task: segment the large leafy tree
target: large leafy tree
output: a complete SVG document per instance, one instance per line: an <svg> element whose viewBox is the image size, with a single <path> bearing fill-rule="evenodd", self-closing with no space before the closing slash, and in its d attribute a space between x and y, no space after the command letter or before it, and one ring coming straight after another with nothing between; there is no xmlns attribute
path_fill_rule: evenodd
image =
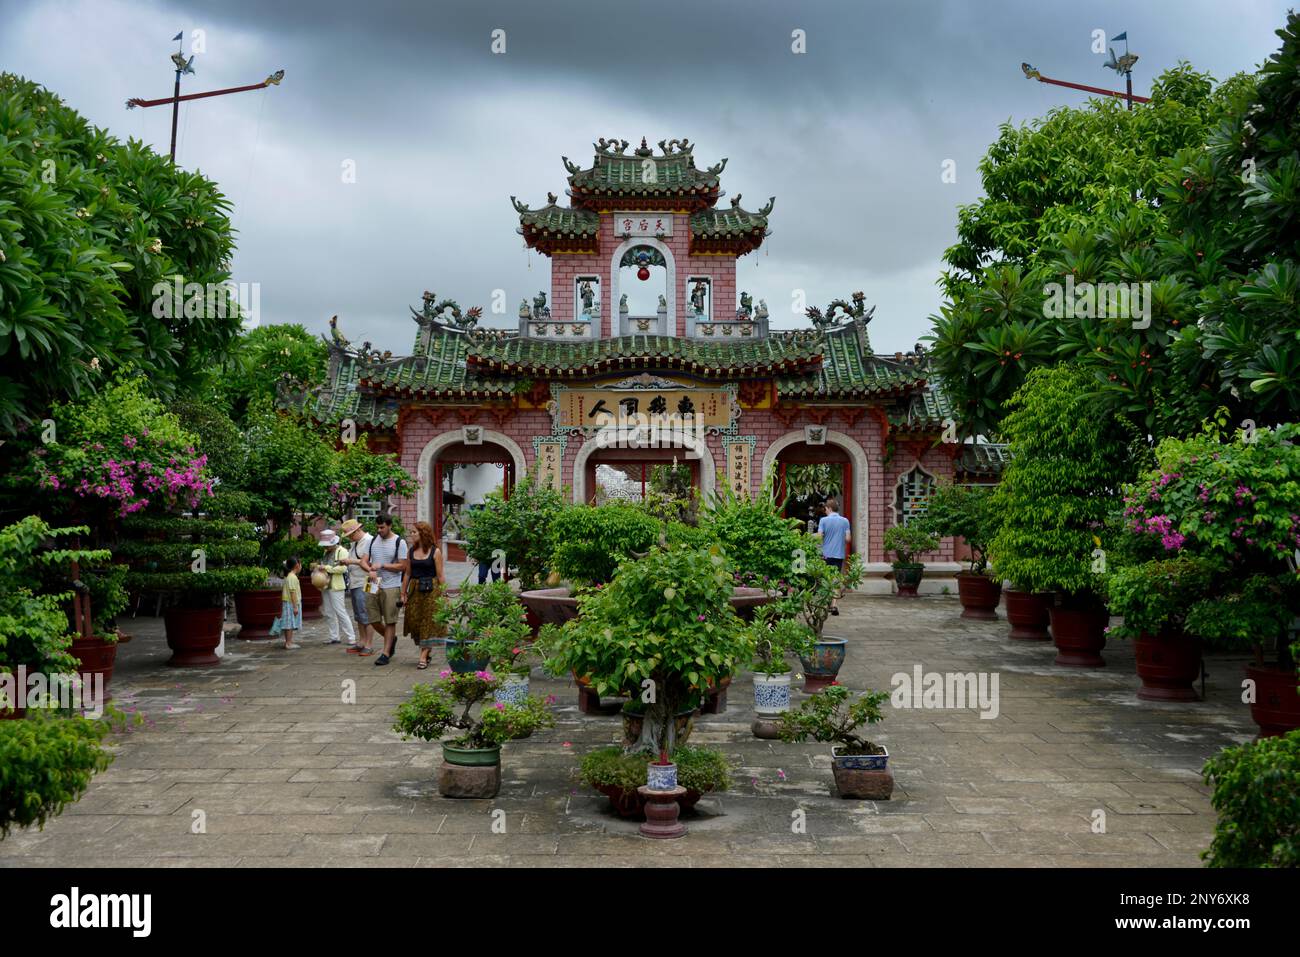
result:
<svg viewBox="0 0 1300 957"><path fill-rule="evenodd" d="M167 293L177 276L185 283L220 284L229 280L233 241L228 202L211 180L180 169L136 140L123 143L89 123L46 88L10 74L0 74L0 432L45 418L52 403L98 387L110 373L132 363L148 371L151 387L164 398L199 378L224 357L241 328L238 307L225 292L194 310Z"/></svg>
<svg viewBox="0 0 1300 957"><path fill-rule="evenodd" d="M980 166L986 197L959 210L958 242L945 253L944 285L949 300L934 321L935 360L968 433L997 434L1005 403L1035 366L1089 354L1094 362L1098 335L1127 337L1111 358L1129 372L1149 375L1140 353L1151 350L1151 340L1163 342L1169 318L1137 337L1120 327L1084 330L1043 315L1045 285L1072 276L1075 282L1103 282L1119 275L1130 281L1158 278L1159 264L1148 254L1134 261L1125 256L1156 243L1167 228L1161 187L1171 159L1180 149L1202 145L1209 129L1231 110L1253 82L1241 76L1215 87L1210 78L1183 63L1156 79L1150 103L1127 111L1119 101L1092 101L1085 106L1059 109L1024 127L1005 125ZM1122 403L1139 418L1148 418L1149 399L1140 382L1127 381L1111 388L1128 394ZM1097 381L1115 384L1126 377L1110 369L1098 370ZM1165 288L1165 300L1178 298Z"/></svg>
<svg viewBox="0 0 1300 957"><path fill-rule="evenodd" d="M220 375L208 384L208 392L215 403L225 408L235 421L247 424L250 409L263 400L275 400L278 383L285 374L306 387L324 382L328 363L328 349L322 339L296 324L259 326L243 332L233 347Z"/></svg>

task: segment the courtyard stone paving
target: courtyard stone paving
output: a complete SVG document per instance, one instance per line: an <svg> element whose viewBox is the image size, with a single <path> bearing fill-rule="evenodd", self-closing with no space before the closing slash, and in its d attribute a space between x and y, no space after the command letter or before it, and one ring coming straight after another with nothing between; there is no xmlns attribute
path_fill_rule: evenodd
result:
<svg viewBox="0 0 1300 957"><path fill-rule="evenodd" d="M384 669L323 644L324 622L308 622L301 651L228 640L226 660L212 669L169 669L160 618L127 621L135 640L121 646L112 688L118 705L146 715L145 724L113 738L116 760L79 801L41 831L15 832L0 844L0 864L7 866L809 866L1197 866L1216 821L1198 769L1218 748L1251 739L1255 729L1239 697L1242 658L1209 655L1207 701L1178 704L1138 702L1131 644L1108 644L1104 670L1057 669L1050 643L1006 640L1006 623L963 622L956 598L900 599L852 595L826 629L850 641L841 681L852 689L888 689L896 672L997 672L1001 713L983 720L977 710L912 710L889 706L872 736L888 746L897 782L891 802L848 801L835 795L827 744L790 745L752 737L752 684L747 673L735 678L726 713L697 717L691 743L721 747L737 768L732 790L700 801L681 840L651 842L570 776L585 751L620 739L619 718L579 714L574 685L532 674L535 693L556 695L557 727L504 748L502 793L492 802L441 799L434 785L437 745L403 740L390 730L392 711L415 683L436 680L441 650L428 671L415 671L416 651L404 638L394 663ZM344 679L355 679L356 704L343 703ZM1093 830L1104 812L1105 833Z"/></svg>

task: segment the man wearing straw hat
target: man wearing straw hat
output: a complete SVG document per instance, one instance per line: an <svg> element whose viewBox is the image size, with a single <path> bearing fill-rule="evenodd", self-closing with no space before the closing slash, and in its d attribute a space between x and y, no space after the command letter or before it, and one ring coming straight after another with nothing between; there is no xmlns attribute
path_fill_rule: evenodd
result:
<svg viewBox="0 0 1300 957"><path fill-rule="evenodd" d="M337 533L330 529L325 529L319 543L324 551L324 561L313 566L313 571L324 571L329 577L327 585L321 588L323 598L322 611L328 622L330 636L326 643L331 645L341 643L340 630L346 635L349 645L356 645L356 635L345 605L345 593L348 568L343 562L348 552L341 544Z"/></svg>
<svg viewBox="0 0 1300 957"><path fill-rule="evenodd" d="M348 567L348 577L346 593L348 604L356 621L358 636L356 645L348 649L349 653L365 657L372 655L370 621L367 608L366 591L367 575L360 558L368 549L372 536L366 532L358 520L349 519L340 526L340 534L350 542L347 555L341 562Z"/></svg>

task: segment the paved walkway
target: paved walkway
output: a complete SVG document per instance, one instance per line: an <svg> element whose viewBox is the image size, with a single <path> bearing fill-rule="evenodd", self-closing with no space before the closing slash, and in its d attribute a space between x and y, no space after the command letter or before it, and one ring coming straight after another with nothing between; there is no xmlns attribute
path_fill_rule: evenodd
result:
<svg viewBox="0 0 1300 957"><path fill-rule="evenodd" d="M212 669L169 669L159 620L129 622L136 639L122 647L113 686L119 704L145 714L147 724L115 738L116 760L82 799L41 831L16 832L0 844L0 865L297 866L325 865L698 866L1197 866L1215 822L1198 769L1220 747L1249 739L1255 731L1238 693L1242 659L1211 657L1207 701L1175 705L1138 702L1131 644L1116 643L1106 650L1108 668L1092 671L1055 668L1050 645L1005 640L1005 623L964 623L955 598L905 600L851 596L828 630L851 640L841 680L852 688L887 688L896 672L997 672L1001 713L983 720L976 710L888 710L877 737L889 747L898 784L891 802L846 801L834 795L827 746L762 741L751 737L752 695L748 675L735 679L727 713L698 719L692 742L722 747L737 766L733 790L701 801L681 841L649 842L569 776L584 751L619 738L618 718L581 716L571 684L534 677L534 690L558 695L558 727L505 747L502 792L494 802L443 800L433 785L437 746L401 739L390 731L392 710L415 682L433 680L437 669L417 673L409 640L386 669L321 644L322 623L309 623L300 652L234 642L223 665ZM343 704L344 681L356 681L356 704ZM493 809L504 810L506 834L493 833ZM1104 811L1105 833L1092 832Z"/></svg>

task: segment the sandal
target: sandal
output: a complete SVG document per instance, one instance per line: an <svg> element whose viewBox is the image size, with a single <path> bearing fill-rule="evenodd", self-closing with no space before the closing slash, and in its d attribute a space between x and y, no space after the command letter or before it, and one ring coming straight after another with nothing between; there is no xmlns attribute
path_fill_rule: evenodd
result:
<svg viewBox="0 0 1300 957"><path fill-rule="evenodd" d="M384 666L391 662L391 658L386 654L381 654L374 663L377 666Z"/></svg>
<svg viewBox="0 0 1300 957"><path fill-rule="evenodd" d="M429 661L425 660L417 662L417 670L425 670L429 665Z"/></svg>

